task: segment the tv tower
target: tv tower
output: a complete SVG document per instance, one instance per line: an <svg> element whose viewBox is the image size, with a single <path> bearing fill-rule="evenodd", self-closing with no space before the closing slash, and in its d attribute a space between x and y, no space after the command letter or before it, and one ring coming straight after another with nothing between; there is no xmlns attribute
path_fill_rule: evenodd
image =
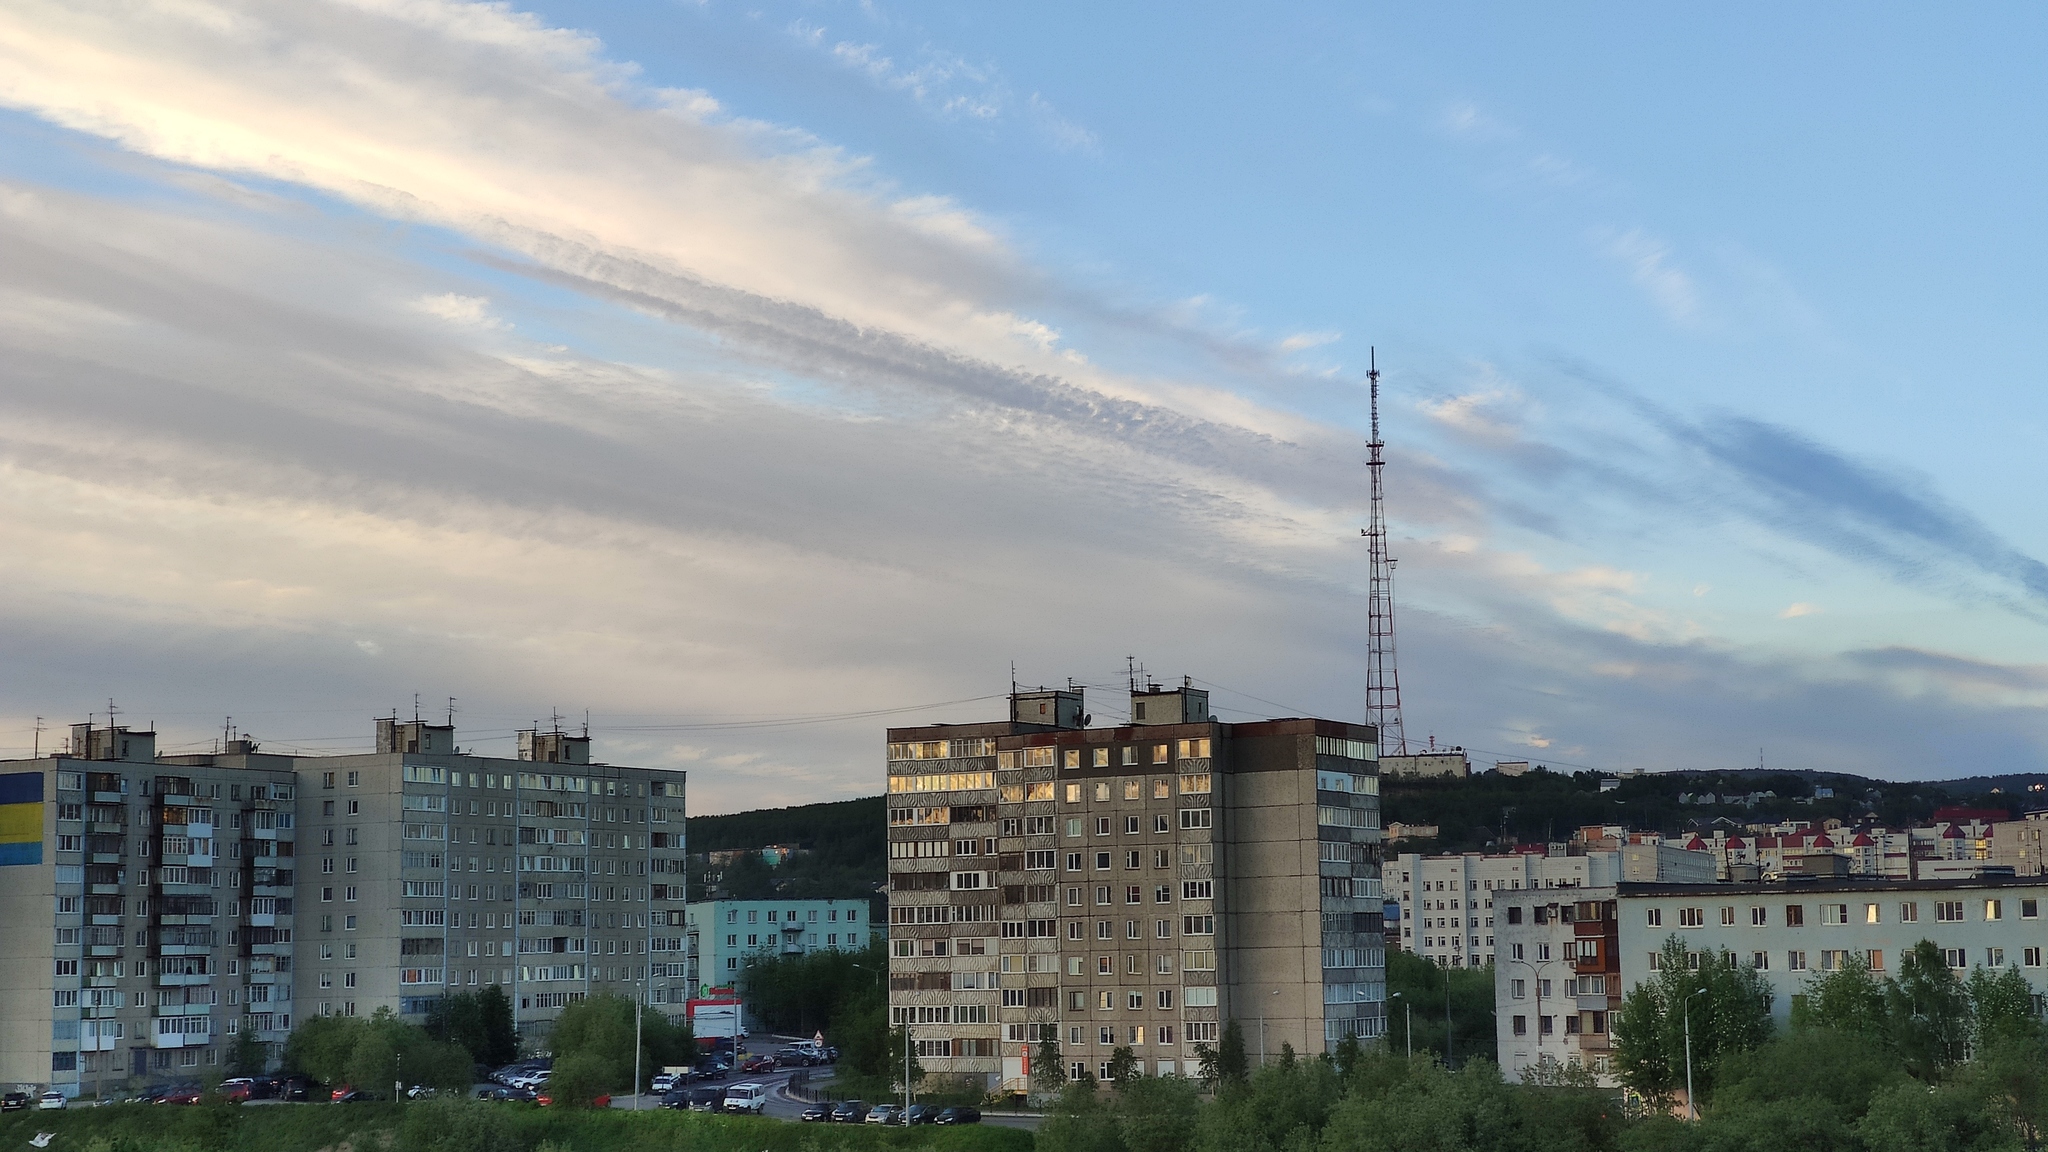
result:
<svg viewBox="0 0 2048 1152"><path fill-rule="evenodd" d="M1396 562L1389 554L1382 481L1383 451L1378 414L1379 380L1374 349L1370 363L1371 437L1368 445L1371 494L1369 527L1363 530L1369 545L1369 641L1366 694L1366 719L1377 728L1381 755L1408 755L1402 718L1396 647L1393 590L1393 574Z"/></svg>

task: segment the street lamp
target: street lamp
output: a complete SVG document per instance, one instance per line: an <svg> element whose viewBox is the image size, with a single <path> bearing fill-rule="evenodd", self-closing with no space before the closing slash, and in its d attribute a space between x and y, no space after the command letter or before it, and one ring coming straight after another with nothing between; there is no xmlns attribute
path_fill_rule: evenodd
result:
<svg viewBox="0 0 2048 1152"><path fill-rule="evenodd" d="M1520 964L1530 969L1535 986L1537 1032L1536 1036L1537 1060L1539 1066L1542 1054L1541 1045L1543 1021L1542 1008L1542 980L1540 974L1542 968L1560 962L1553 960L1534 962L1510 957L1508 962L1512 964Z"/></svg>
<svg viewBox="0 0 2048 1152"><path fill-rule="evenodd" d="M633 1085L632 1110L639 1111L642 1086L641 1072L642 1048L642 1030L646 990L644 977L636 982L634 1077Z"/></svg>
<svg viewBox="0 0 2048 1152"><path fill-rule="evenodd" d="M1699 1120L1699 1112L1694 1091L1691 1042L1690 1041L1689 1004L1691 999L1706 992L1705 988L1700 988L1685 997L1682 1003L1682 1015L1684 1026L1688 1106L1694 1120Z"/></svg>
<svg viewBox="0 0 2048 1152"><path fill-rule="evenodd" d="M1391 994L1391 999L1403 999L1406 1016L1406 1025L1404 1031L1407 1058L1412 1061L1413 1054L1412 1031L1413 1006L1411 1000L1405 999L1402 992L1396 991Z"/></svg>
<svg viewBox="0 0 2048 1152"><path fill-rule="evenodd" d="M1261 1002L1259 1025L1260 1067L1263 1068L1266 1062L1266 1006L1271 1001ZM1271 997L1277 997L1280 990L1276 988L1270 993Z"/></svg>

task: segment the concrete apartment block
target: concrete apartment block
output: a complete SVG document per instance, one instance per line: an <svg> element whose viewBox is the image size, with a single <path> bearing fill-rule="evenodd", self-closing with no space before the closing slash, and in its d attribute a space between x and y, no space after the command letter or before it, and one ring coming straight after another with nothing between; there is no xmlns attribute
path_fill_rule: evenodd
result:
<svg viewBox="0 0 2048 1152"><path fill-rule="evenodd" d="M1129 1046L1151 1074L1191 1071L1229 1018L1241 1021L1251 1050L1321 1052L1346 1037L1384 1034L1384 956L1380 930L1378 781L1371 728L1309 718L1232 725L1215 722L1199 690L1150 688L1132 693L1132 724L1114 728L1086 728L1079 690L1015 694L1009 722L891 729L889 738L891 1012L911 1029L922 1062L936 1073L977 1079L990 1089L1025 1090L1038 1042L1050 1028L1070 1069L1101 1075L1115 1048Z"/></svg>
<svg viewBox="0 0 2048 1152"><path fill-rule="evenodd" d="M1503 1075L1512 1082L1546 1059L1567 1066L1575 1064L1595 1074L1602 1086L1619 1086L1611 1061L1611 1020L1621 1005L1621 982L1615 886L1496 890L1493 899L1498 944L1495 963L1497 1051Z"/></svg>
<svg viewBox="0 0 2048 1152"><path fill-rule="evenodd" d="M1679 885L1621 885L1618 891L1618 946L1624 987L1649 979L1666 938L1678 934L1691 951L1725 951L1759 970L1774 988L1773 1014L1781 1026L1788 1021L1793 997L1803 992L1810 977L1839 967L1849 955L1861 958L1880 976L1895 974L1900 955L1923 939L1934 942L1960 976L1972 968L2017 968L2038 992L2048 988L2043 969L2044 906L2048 906L2048 883L2029 879L1997 878L1921 881L1845 878L1757 884Z"/></svg>
<svg viewBox="0 0 2048 1152"><path fill-rule="evenodd" d="M368 1015L383 1006L417 1022L444 993L503 986L523 1032L543 1034L564 1004L601 990L682 1006L693 983L685 923L684 773L591 763L588 737L535 730L520 734L518 760L459 752L452 726L379 719L373 754L284 757L234 739L213 753L157 756L152 733L77 725L63 755L0 764L0 834L33 827L39 842L0 846L0 913L14 929L0 935L0 1081L53 1085L68 1093L197 1076L246 1020L265 1044L280 1044L295 1020L313 1014Z"/></svg>
<svg viewBox="0 0 2048 1152"><path fill-rule="evenodd" d="M870 903L865 900L830 899L708 900L690 905L686 915L692 955L698 958L702 986L729 986L737 981L751 958L800 955L823 951L861 952L874 940L880 926L870 922Z"/></svg>
<svg viewBox="0 0 2048 1152"><path fill-rule="evenodd" d="M1610 886L1620 881L1620 853L1599 851L1578 855L1521 852L1504 854L1400 855L1389 869L1388 886L1401 907L1397 936L1390 925L1389 942L1448 967L1482 967L1495 964L1499 893L1505 892Z"/></svg>

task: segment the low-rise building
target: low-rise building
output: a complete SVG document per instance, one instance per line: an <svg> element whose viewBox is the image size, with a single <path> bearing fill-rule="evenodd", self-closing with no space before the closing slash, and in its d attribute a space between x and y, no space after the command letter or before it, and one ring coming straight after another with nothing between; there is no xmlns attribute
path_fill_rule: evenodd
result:
<svg viewBox="0 0 2048 1152"><path fill-rule="evenodd" d="M1617 853L1551 854L1547 850L1496 854L1473 853L1435 856L1401 854L1388 869L1387 888L1401 907L1398 930L1388 925L1388 943L1450 967L1482 967L1495 963L1495 895L1502 892L1610 886L1618 882L1620 858Z"/></svg>
<svg viewBox="0 0 2048 1152"><path fill-rule="evenodd" d="M1814 975L1834 971L1855 956L1881 977L1895 973L1900 956L1922 939L1933 942L1959 975L1978 965L1989 969L2016 968L2038 992L2048 986L2042 951L2048 940L2041 909L2048 904L2048 884L2036 879L1992 877L1935 881L1823 878L1781 883L1694 885L1622 885L1617 893L1620 973L1624 988L1643 982L1658 968L1666 939L1677 934L1691 951L1727 953L1759 972L1773 988L1773 1014L1781 1025L1788 1021L1792 1003Z"/></svg>
<svg viewBox="0 0 2048 1152"><path fill-rule="evenodd" d="M770 899L703 901L689 905L687 912L688 931L699 963L700 981L706 986L729 984L739 977L750 958L809 954L818 951L859 951L868 947L878 933L866 899Z"/></svg>

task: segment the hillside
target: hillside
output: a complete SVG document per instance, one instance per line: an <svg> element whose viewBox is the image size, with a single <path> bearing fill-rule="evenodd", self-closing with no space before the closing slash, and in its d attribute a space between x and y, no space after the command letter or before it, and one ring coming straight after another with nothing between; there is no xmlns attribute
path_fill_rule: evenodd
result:
<svg viewBox="0 0 2048 1152"><path fill-rule="evenodd" d="M688 852L700 861L692 865L690 900L702 899L703 856L710 852L782 845L800 848L805 852L774 868L754 856L723 867L719 887L732 898L753 899L781 896L796 898L871 898L886 879L886 816L883 796L688 819Z"/></svg>
<svg viewBox="0 0 2048 1152"><path fill-rule="evenodd" d="M1385 781L1382 796L1384 821L1438 826L1436 840L1403 840L1397 850L1427 853L1476 850L1498 843L1532 843L1567 839L1581 825L1614 824L1671 835L1708 828L1717 818L1742 823L1788 820L1867 819L1895 828L1924 823L1936 808L1952 805L2023 808L2027 778L2004 777L1942 782L1896 782L1838 773L1763 770L1658 773L1622 778L1616 791L1599 792L1600 772L1559 773L1539 770L1517 778L1487 773L1464 780ZM1748 794L1774 792L1754 805L1678 803L1681 793ZM1989 792L1999 781L2013 781L2021 791ZM1831 789L1833 796L1819 796L1817 789Z"/></svg>

